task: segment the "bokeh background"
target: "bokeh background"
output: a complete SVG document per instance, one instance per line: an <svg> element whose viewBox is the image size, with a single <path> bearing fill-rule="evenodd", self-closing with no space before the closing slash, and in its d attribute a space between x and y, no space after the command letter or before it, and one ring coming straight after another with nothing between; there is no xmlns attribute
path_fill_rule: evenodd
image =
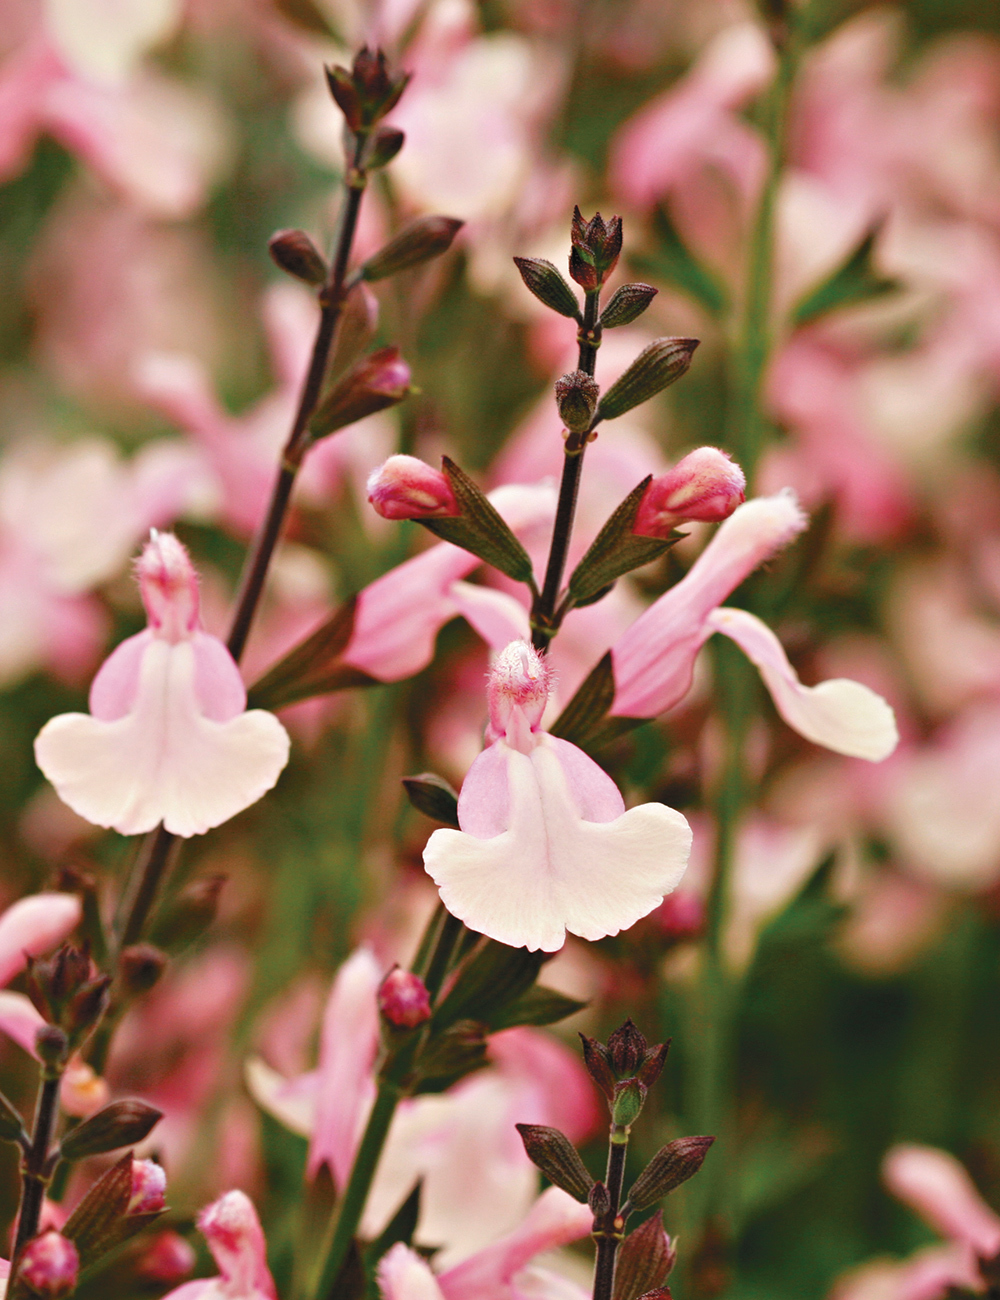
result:
<svg viewBox="0 0 1000 1300"><path fill-rule="evenodd" d="M638 480L700 444L733 445L730 364L752 223L767 168L763 107L776 64L764 21L739 0L372 0L1 0L0 46L0 890L6 903L73 870L95 875L110 906L134 845L86 824L59 803L33 764L31 738L53 713L84 706L89 679L109 648L145 622L128 566L149 526L175 527L200 566L206 626L220 632L247 541L264 503L314 326L310 296L269 262L267 237L291 225L329 241L340 169L340 121L321 72L365 40L380 40L415 76L392 120L407 132L406 148L368 193L357 248L367 254L412 215L439 211L467 222L446 258L380 286L379 340L400 345L420 391L398 410L355 425L315 453L245 661L249 681L350 594L426 543L418 526L380 521L365 504L364 477L393 450L454 457L486 486L557 475L562 452L550 385L576 362L573 328L529 298L510 260L515 253L566 263L571 208L624 215L621 271L661 290L646 317L606 339L597 374L613 378L650 337L674 333L704 340L686 380L602 433L589 457L580 528L591 533ZM900 750L878 768L809 747L761 704L750 749L756 808L742 819L724 947L737 984L734 1128L723 1163L728 1220L716 1230L679 1194L666 1214L686 1253L680 1296L824 1297L846 1270L935 1239L881 1184L880 1160L901 1139L956 1153L994 1206L1000 1203L1000 17L990 0L915 0L899 6L813 2L807 12L777 202L773 348L765 386L766 438L753 489L795 488L814 521L807 536L748 585L806 680L852 675L881 691L898 711ZM207 1198L235 1184L257 1196L281 1279L291 1245L306 1144L257 1108L242 1079L248 1053L293 1076L314 1060L316 1023L332 970L364 939L388 962L407 959L434 901L419 860L431 824L404 802L399 776L432 769L457 784L482 745L486 651L463 623L443 629L434 664L415 680L295 706L293 761L273 796L187 848L173 888L225 875L217 920L130 1016L108 1070L112 1088L144 1094L168 1115L151 1143L166 1159L178 1226ZM657 798L681 808L697 827L696 860L682 889L633 931L593 946L571 940L545 980L591 1003L567 1028L603 1033L630 1013L652 1040L674 1035L671 1068L636 1137L641 1152L699 1126L705 1040L693 1006L712 832L708 809L721 755L709 659L686 703L599 754L630 799ZM645 601L680 576L705 538L700 525L685 544L617 590L564 652L559 681L567 696ZM26 1055L0 1044L2 1088L28 1108L34 1079ZM860 248L851 289L838 300L815 291ZM3 1153L0 1217L16 1212L15 1157Z"/></svg>

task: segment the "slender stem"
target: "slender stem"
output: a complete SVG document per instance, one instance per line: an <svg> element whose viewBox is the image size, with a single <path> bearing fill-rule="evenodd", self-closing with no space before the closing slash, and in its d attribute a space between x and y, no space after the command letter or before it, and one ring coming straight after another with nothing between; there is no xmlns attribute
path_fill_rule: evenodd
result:
<svg viewBox="0 0 1000 1300"><path fill-rule="evenodd" d="M612 1124L605 1182L609 1198L609 1208L606 1214L595 1220L593 1234L596 1244L596 1254L593 1291L593 1300L611 1300L613 1294L615 1269L618 1250L624 1235L624 1220L619 1214L626 1159L629 1131L627 1127Z"/></svg>
<svg viewBox="0 0 1000 1300"><path fill-rule="evenodd" d="M16 1277L16 1266L24 1247L38 1232L41 1211L49 1178L46 1167L58 1113L59 1088L62 1070L46 1067L37 1099L31 1143L23 1156L22 1167L22 1193L17 1232L10 1272L12 1278Z"/></svg>
<svg viewBox="0 0 1000 1300"><path fill-rule="evenodd" d="M331 1219L321 1251L317 1281L311 1292L315 1300L329 1300L357 1230L397 1104L406 1095L411 1085L409 1076L423 1037L417 1030L388 1056L380 1072L378 1091L344 1192ZM443 917L440 908L432 915L419 948L420 955L427 953L425 982L433 1000L439 991L461 935L468 933L462 923L445 911Z"/></svg>
<svg viewBox="0 0 1000 1300"><path fill-rule="evenodd" d="M276 547L282 533L297 474L309 445L308 423L318 403L344 301L346 273L367 177L360 165L366 136L356 134L355 153L348 167L329 272L319 296L321 313L306 377L267 510L246 559L227 642L228 649L237 663L241 659ZM177 838L160 826L144 838L133 865L123 898L118 949L140 939L157 898L161 884L173 863L171 851Z"/></svg>
<svg viewBox="0 0 1000 1300"><path fill-rule="evenodd" d="M545 650L557 630L554 615L572 534L584 456L588 434L570 434L566 437L564 461L552 538L543 587L532 608L533 645L536 649ZM600 290L585 294L584 317L578 335L578 369L593 377L600 340L600 328L598 324Z"/></svg>

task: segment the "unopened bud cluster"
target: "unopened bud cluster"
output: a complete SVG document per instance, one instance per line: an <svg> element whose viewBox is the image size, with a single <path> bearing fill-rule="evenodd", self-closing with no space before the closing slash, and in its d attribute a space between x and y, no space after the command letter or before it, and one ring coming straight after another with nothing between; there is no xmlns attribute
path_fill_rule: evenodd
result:
<svg viewBox="0 0 1000 1300"><path fill-rule="evenodd" d="M649 1047L645 1038L629 1018L625 1023L611 1034L606 1045L581 1034L585 1066L609 1102L613 1123L627 1128L640 1113L649 1087L658 1079L667 1058L670 1041Z"/></svg>
<svg viewBox="0 0 1000 1300"><path fill-rule="evenodd" d="M620 216L612 216L606 223L599 212L587 222L583 218L579 208L575 206L571 229L571 250L569 268L571 276L588 294L599 290L616 266L622 247L622 224Z"/></svg>
<svg viewBox="0 0 1000 1300"><path fill-rule="evenodd" d="M42 1061L51 1066L62 1064L68 1052L80 1044L95 1026L103 1014L107 1003L109 978L93 967L87 947L79 948L65 944L48 960L28 959L27 988L32 1002L49 1024L38 1032L36 1046Z"/></svg>
<svg viewBox="0 0 1000 1300"><path fill-rule="evenodd" d="M380 50L372 51L364 46L354 59L351 70L335 65L326 67L327 82L331 94L343 113L350 131L357 133L370 130L396 105L409 79L408 74L394 75L390 73L385 54Z"/></svg>

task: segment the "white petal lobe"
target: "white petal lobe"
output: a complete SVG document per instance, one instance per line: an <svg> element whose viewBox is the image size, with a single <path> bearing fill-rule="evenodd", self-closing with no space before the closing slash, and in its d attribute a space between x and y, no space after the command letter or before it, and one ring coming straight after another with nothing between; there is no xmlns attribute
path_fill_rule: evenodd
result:
<svg viewBox="0 0 1000 1300"><path fill-rule="evenodd" d="M126 834L140 834L163 822L167 830L182 837L203 833L249 806L274 785L288 758L289 738L274 715L255 709L221 723L203 715L195 691L195 660L191 643L153 640L144 655L134 706L127 715L109 723L85 714L66 714L53 719L43 728L35 743L36 760L63 800L86 819Z"/></svg>

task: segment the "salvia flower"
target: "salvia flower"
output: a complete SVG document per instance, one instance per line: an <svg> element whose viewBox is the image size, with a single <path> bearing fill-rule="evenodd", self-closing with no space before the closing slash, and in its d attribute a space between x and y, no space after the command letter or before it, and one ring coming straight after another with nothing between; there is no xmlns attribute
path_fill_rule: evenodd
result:
<svg viewBox="0 0 1000 1300"><path fill-rule="evenodd" d="M90 691L90 714L68 713L50 720L34 742L37 763L67 805L91 822L129 834L145 833L162 821L167 831L185 837L205 832L249 806L274 785L288 758L289 737L275 716L260 710L245 711L246 693L239 671L223 642L200 629L197 578L186 551L174 535L153 533L138 563L137 574L149 622L146 630L120 644L96 675Z"/></svg>
<svg viewBox="0 0 1000 1300"><path fill-rule="evenodd" d="M461 830L439 829L431 836L424 853L425 867L439 888L446 908L470 927L508 945L553 952L563 945L567 931L591 940L617 933L654 909L682 878L690 850L691 832L683 815L659 803L648 803L626 811L620 791L598 765L573 744L539 730L549 688L547 665L526 641L514 641L500 653L488 689L492 743L474 763L465 780L457 807Z"/></svg>
<svg viewBox="0 0 1000 1300"><path fill-rule="evenodd" d="M390 520L459 516L460 509L449 481L445 474L413 456L402 454L392 456L371 474L367 482L368 500L379 515Z"/></svg>
<svg viewBox="0 0 1000 1300"><path fill-rule="evenodd" d="M792 493L786 491L771 497L754 499L738 507L721 526L685 577L653 603L611 648L615 693L612 716L653 717L678 703L689 689L699 649L715 631L733 639L759 669L783 719L808 740L847 755L879 762L895 749L898 736L892 709L878 694L859 683L845 679L828 680L810 688L801 684L774 632L749 611L718 607L746 577L802 531L807 522Z"/></svg>
<svg viewBox="0 0 1000 1300"><path fill-rule="evenodd" d="M639 536L667 537L678 524L691 521L719 522L729 517L745 499L745 477L741 468L723 451L707 446L692 451L668 472L653 479L642 499L632 530Z"/></svg>
<svg viewBox="0 0 1000 1300"><path fill-rule="evenodd" d="M18 1274L34 1294L51 1300L70 1295L76 1286L80 1262L78 1252L73 1242L52 1229L36 1237L27 1244L21 1257Z"/></svg>
<svg viewBox="0 0 1000 1300"><path fill-rule="evenodd" d="M253 1204L243 1191L232 1189L202 1211L198 1219L198 1227L206 1239L219 1270L219 1276L185 1283L167 1295L163 1300L276 1300L276 1289L266 1261L266 1246L263 1231Z"/></svg>

